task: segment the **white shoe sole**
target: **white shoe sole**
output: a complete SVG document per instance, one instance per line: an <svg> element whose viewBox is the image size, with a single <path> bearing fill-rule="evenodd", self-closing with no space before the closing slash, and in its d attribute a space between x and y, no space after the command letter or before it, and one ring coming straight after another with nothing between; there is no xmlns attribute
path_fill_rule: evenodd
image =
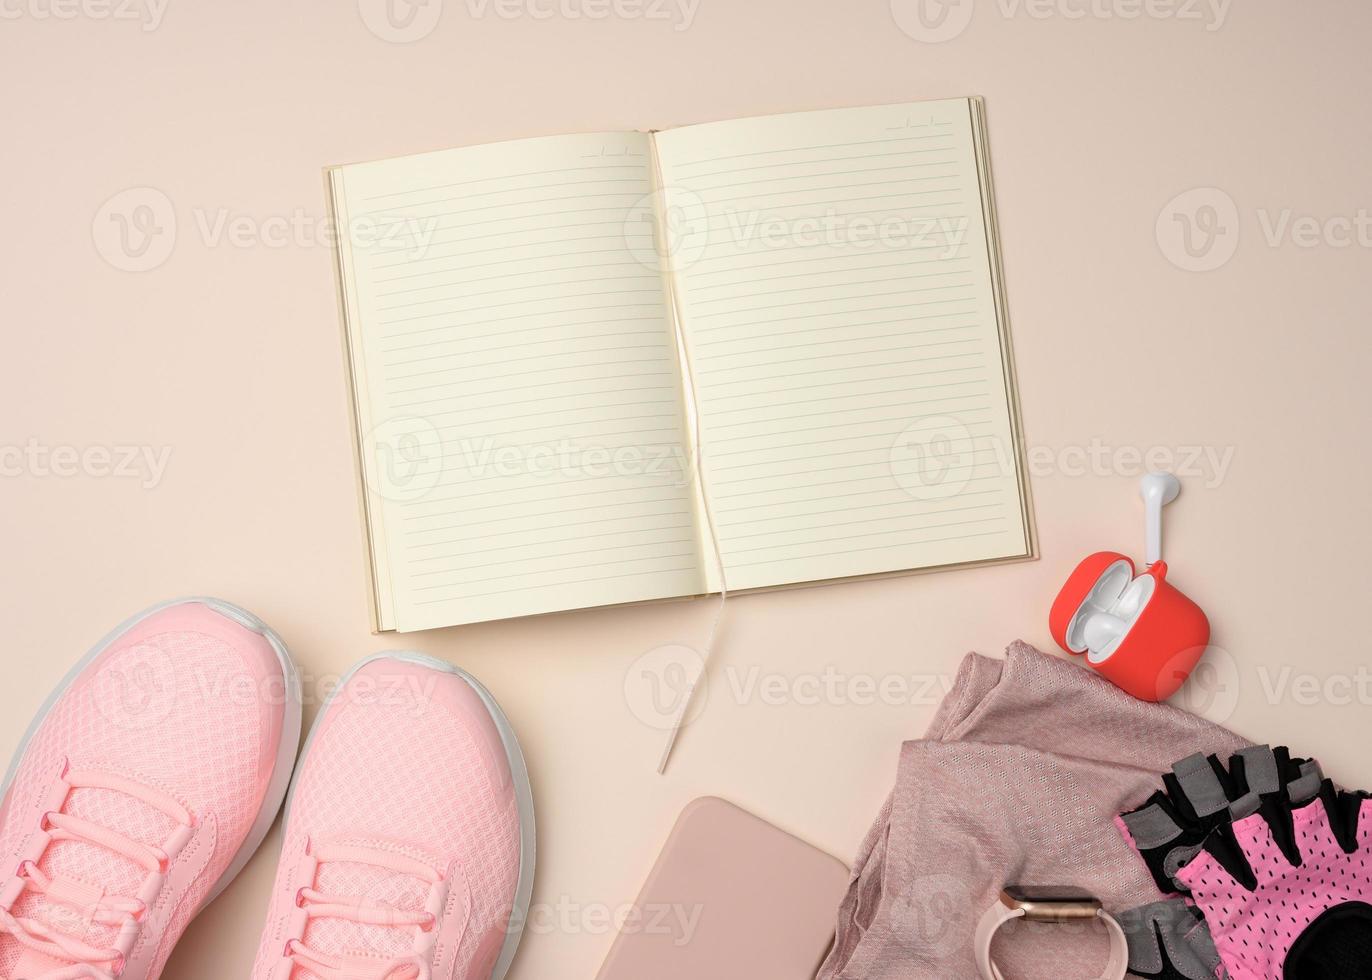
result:
<svg viewBox="0 0 1372 980"><path fill-rule="evenodd" d="M284 823L289 821L293 799L320 721L325 715L333 700L359 670L377 661L388 660L419 665L457 676L474 690L495 722L505 751L513 782L521 831L520 869L515 900L505 942L488 980L505 980L515 956L528 918L535 875L536 855L536 828L531 783L524 757L510 722L490 692L470 674L445 661L416 652L387 652L368 657L352 667L334 688L329 699L323 704L300 753L297 769L285 805Z"/></svg>

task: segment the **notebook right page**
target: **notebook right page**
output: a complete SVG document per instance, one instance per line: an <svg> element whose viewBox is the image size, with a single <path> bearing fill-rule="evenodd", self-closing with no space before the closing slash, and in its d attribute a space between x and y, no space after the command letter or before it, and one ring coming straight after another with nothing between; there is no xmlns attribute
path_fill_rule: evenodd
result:
<svg viewBox="0 0 1372 980"><path fill-rule="evenodd" d="M657 134L658 163L666 203L665 228L699 424L706 493L730 590L1030 556L1034 547L1020 465L1017 415L986 174L979 165L980 103L962 100L804 113L687 127Z"/></svg>

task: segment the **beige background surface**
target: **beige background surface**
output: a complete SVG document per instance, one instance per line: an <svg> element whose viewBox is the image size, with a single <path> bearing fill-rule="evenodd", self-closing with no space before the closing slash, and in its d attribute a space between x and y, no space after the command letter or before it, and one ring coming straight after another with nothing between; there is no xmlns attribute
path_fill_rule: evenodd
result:
<svg viewBox="0 0 1372 980"><path fill-rule="evenodd" d="M406 645L446 657L481 676L513 715L531 763L541 818L540 913L515 969L516 979L593 976L611 940L602 914L632 899L680 807L699 794L722 794L849 860L890 784L900 740L919 735L964 651L997 652L1016 636L1047 648L1046 609L1072 564L1091 549L1142 547L1134 478L1142 450L1201 448L1229 465L1195 462L1167 526L1174 578L1210 610L1223 652L1188 702L1256 739L1291 743L1349 783L1371 784L1372 695L1361 625L1369 552L1368 235L1372 10L1357 0L1300 4L1054 0L931 0L921 30L914 1L700 0L689 23L678 5L431 0L412 27L428 36L396 44L369 0L329 3L3 0L0 23L3 320L0 446L137 447L167 453L165 472L103 475L98 455L72 476L5 451L0 493L5 680L0 686L0 744L12 745L52 684L114 622L165 596L211 592L251 607L284 634L311 682L321 683L373 649ZM1009 289L1042 552L1038 563L747 597L733 604L707 711L686 733L668 778L652 775L662 738L644 722L638 658L664 644L700 644L712 608L692 603L578 613L393 639L370 636L329 252L319 237L322 165L476 142L568 131L663 126L732 116L971 94L987 97ZM276 834L238 883L193 926L166 975L201 980L247 975L273 870ZM133 272L108 229L150 201L163 229ZM905 683L904 703L864 704L862 677ZM812 704L807 679L839 676L838 692ZM297 214L307 229L271 238Z"/></svg>

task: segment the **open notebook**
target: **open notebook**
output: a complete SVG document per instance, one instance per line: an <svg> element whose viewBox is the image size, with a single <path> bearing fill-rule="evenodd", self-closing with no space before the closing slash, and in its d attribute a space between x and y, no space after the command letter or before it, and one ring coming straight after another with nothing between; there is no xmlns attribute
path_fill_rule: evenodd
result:
<svg viewBox="0 0 1372 980"><path fill-rule="evenodd" d="M1024 470L981 101L961 99L728 121L653 133L625 132L530 139L333 168L326 175L339 237L338 262L377 628L405 631L586 607L1032 557L1035 545Z"/></svg>

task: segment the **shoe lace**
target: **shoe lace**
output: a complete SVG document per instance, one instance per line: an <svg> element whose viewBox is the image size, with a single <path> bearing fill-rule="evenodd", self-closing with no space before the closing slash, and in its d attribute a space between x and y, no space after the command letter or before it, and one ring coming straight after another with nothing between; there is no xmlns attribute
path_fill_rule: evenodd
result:
<svg viewBox="0 0 1372 980"><path fill-rule="evenodd" d="M437 917L432 911L406 910L349 896L329 894L308 886L297 891L296 905L305 911L305 930L313 919L334 919L367 926L415 929L422 933L431 933L437 928ZM427 958L418 953L382 961L360 961L311 949L301 940L292 939L286 944L285 955L296 967L306 970L324 980L430 980L431 972ZM441 883L442 876L424 863L401 855L359 846L312 844L311 849L319 868L331 862L365 865L420 879L432 887Z"/></svg>
<svg viewBox="0 0 1372 980"><path fill-rule="evenodd" d="M142 867L150 876L167 874L172 859L164 848L142 843L108 828L64 812L74 790L108 790L129 796L168 816L183 828L194 828L197 822L191 812L169 795L125 777L93 771L69 771L62 776L68 792L57 810L44 813L40 819L40 832L47 837L43 853L56 842L73 841L101 847ZM14 899L9 908L0 908L0 934L8 934L24 948L56 959L70 961L70 966L48 972L37 980L115 980L125 967L125 953L117 947L96 947L35 918L14 915ZM115 928L119 937L136 936L149 910L143 899L104 895L92 902L83 889L42 872L39 861L26 860L16 872L26 891L44 897L48 902L83 912L90 923Z"/></svg>

